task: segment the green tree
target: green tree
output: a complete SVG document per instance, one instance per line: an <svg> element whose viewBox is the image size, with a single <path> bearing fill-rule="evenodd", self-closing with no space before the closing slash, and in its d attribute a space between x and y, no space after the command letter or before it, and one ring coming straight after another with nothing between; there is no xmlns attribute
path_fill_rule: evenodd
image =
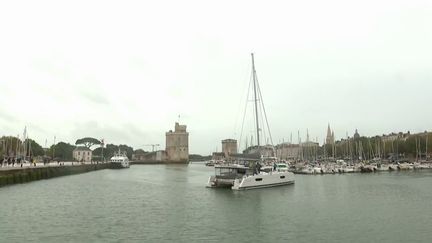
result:
<svg viewBox="0 0 432 243"><path fill-rule="evenodd" d="M64 161L69 161L73 160L73 150L77 147L68 143L60 142L55 145L52 145L48 152L48 156L54 156L55 161L56 159Z"/></svg>
<svg viewBox="0 0 432 243"><path fill-rule="evenodd" d="M93 155L96 156L102 156L102 148L103 150L103 157L108 159L112 157L114 154L114 153L118 151L118 146L113 144L107 144L105 148L99 147L93 150Z"/></svg>
<svg viewBox="0 0 432 243"><path fill-rule="evenodd" d="M102 142L98 140L98 139L90 137L87 137L79 139L75 142L75 145L83 145L88 148L90 149L93 145L100 145L101 143Z"/></svg>
<svg viewBox="0 0 432 243"><path fill-rule="evenodd" d="M45 153L44 149L36 142L34 140L30 139L26 139L25 143L27 147L26 150L27 151L31 150L30 154L33 156L43 156Z"/></svg>
<svg viewBox="0 0 432 243"><path fill-rule="evenodd" d="M142 149L136 149L135 151L134 149L134 154L146 154L147 152Z"/></svg>
<svg viewBox="0 0 432 243"><path fill-rule="evenodd" d="M133 148L127 145L121 145L107 144L105 148L103 148L103 153L104 157L109 159L110 158L116 153L120 150L122 152L126 152L126 154L130 160L132 158L133 150L134 152ZM97 156L101 156L102 152L102 148L100 147L98 148L97 148L93 151L93 155Z"/></svg>
<svg viewBox="0 0 432 243"><path fill-rule="evenodd" d="M120 151L125 152L126 152L127 157L130 159L132 158L133 151L133 147L131 147L127 145L119 145L119 147Z"/></svg>

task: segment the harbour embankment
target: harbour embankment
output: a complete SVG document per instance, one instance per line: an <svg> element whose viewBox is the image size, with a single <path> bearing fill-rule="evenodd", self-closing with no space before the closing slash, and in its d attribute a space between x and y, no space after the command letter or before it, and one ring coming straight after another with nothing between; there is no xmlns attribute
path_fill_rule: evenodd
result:
<svg viewBox="0 0 432 243"><path fill-rule="evenodd" d="M0 169L0 187L8 185L23 183L45 179L57 177L77 174L89 172L99 170L106 169L110 169L113 165L110 163L95 163L91 164L82 164L70 166L65 165L51 166L20 167L4 168Z"/></svg>

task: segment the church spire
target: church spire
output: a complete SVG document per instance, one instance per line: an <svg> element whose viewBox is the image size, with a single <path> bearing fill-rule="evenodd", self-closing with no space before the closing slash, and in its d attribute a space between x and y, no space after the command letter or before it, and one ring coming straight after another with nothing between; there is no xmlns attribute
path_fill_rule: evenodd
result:
<svg viewBox="0 0 432 243"><path fill-rule="evenodd" d="M330 127L330 123L328 123L328 126L326 140L326 144L333 144L334 142L334 133L331 129Z"/></svg>

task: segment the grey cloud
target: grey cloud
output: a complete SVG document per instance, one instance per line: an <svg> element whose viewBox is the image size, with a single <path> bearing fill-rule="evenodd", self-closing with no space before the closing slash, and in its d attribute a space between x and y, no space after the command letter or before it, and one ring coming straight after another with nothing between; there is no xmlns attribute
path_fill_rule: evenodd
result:
<svg viewBox="0 0 432 243"><path fill-rule="evenodd" d="M18 118L7 112L6 112L0 108L0 119L6 121L4 122L12 123L10 122L15 122L19 120Z"/></svg>
<svg viewBox="0 0 432 243"><path fill-rule="evenodd" d="M107 105L110 103L109 100L102 95L94 92L85 91L81 93L81 97L82 97L93 103L103 105Z"/></svg>

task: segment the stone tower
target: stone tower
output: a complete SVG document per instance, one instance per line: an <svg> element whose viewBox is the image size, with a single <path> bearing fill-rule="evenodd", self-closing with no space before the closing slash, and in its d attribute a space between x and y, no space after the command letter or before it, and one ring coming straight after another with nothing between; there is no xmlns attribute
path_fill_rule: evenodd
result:
<svg viewBox="0 0 432 243"><path fill-rule="evenodd" d="M224 139L226 140L222 140L222 151L225 155L225 158L228 158L230 154L234 154L237 153L237 140L233 139Z"/></svg>
<svg viewBox="0 0 432 243"><path fill-rule="evenodd" d="M189 162L188 137L189 133L186 130L186 125L180 125L177 121L175 124L175 128L174 133L171 129L169 132L166 132L166 144L167 162Z"/></svg>

